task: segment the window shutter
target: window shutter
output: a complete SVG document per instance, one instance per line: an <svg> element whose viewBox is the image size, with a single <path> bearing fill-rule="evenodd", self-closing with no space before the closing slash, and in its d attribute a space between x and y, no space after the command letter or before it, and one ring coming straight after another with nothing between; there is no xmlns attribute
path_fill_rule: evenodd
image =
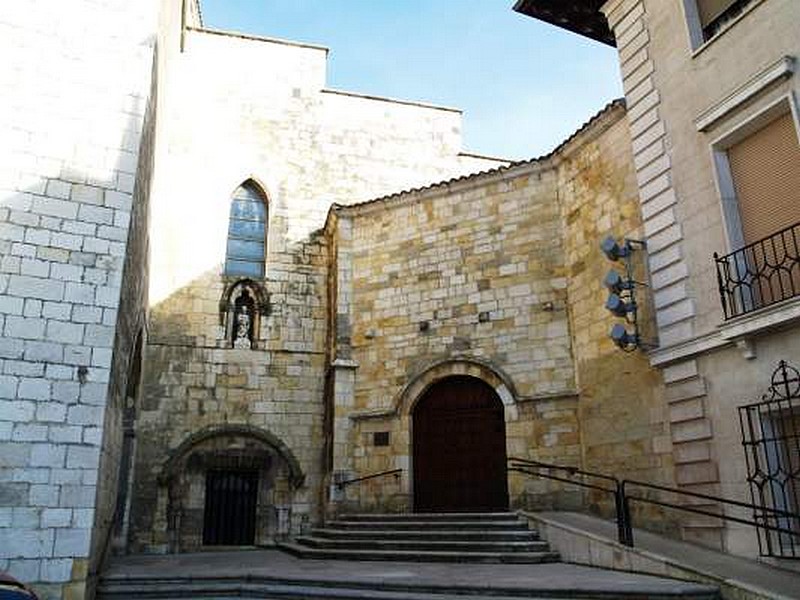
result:
<svg viewBox="0 0 800 600"><path fill-rule="evenodd" d="M734 0L697 0L697 6L702 28L705 28L723 13L734 3Z"/></svg>
<svg viewBox="0 0 800 600"><path fill-rule="evenodd" d="M752 243L800 221L800 145L791 113L787 113L728 149L728 156L739 206L745 243Z"/></svg>

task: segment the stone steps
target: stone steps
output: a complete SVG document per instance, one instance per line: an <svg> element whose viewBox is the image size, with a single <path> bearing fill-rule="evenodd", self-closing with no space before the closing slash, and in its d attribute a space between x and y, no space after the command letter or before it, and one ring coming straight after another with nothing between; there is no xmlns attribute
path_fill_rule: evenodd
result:
<svg viewBox="0 0 800 600"><path fill-rule="evenodd" d="M420 585L385 582L375 585L325 580L297 580L278 578L229 577L183 578L102 579L98 589L97 600L130 600L137 599L164 600L176 598L201 598L219 600L238 598L285 600L320 600L325 599L348 600L516 600L523 598L546 600L568 599L601 600L623 599L638 600L675 600L680 598L694 600L719 600L719 595L712 589L688 590L684 588L672 590L639 589L587 590L583 588L538 589L514 587L499 587L425 584Z"/></svg>
<svg viewBox="0 0 800 600"><path fill-rule="evenodd" d="M425 539L415 538L389 539L385 538L375 539L365 538L353 539L325 536L301 536L294 539L297 544L323 549L401 550L434 551L448 551L519 552L545 552L549 550L547 543L537 539L511 540L493 540L477 539L473 540L453 539L447 535L447 539Z"/></svg>
<svg viewBox="0 0 800 600"><path fill-rule="evenodd" d="M280 548L298 557L319 559L405 561L418 562L442 562L537 563L558 561L558 556L515 513L425 513L421 514L361 514L347 515L328 523L327 527L314 529L312 534L279 544Z"/></svg>
<svg viewBox="0 0 800 600"><path fill-rule="evenodd" d="M540 539L538 533L532 530L494 530L490 531L484 530L429 530L423 529L417 530L409 529L402 532L403 539L412 540L440 540L443 536L454 541L505 541L512 542L521 540ZM393 530L373 529L366 530L354 529L343 529L315 528L310 531L312 536L340 539L372 539L376 540L385 539L397 540L397 531Z"/></svg>

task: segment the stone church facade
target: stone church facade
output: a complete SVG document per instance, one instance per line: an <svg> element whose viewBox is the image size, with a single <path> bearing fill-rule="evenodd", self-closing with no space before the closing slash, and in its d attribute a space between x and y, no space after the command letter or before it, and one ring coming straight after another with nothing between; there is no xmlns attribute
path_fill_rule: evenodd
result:
<svg viewBox="0 0 800 600"><path fill-rule="evenodd" d="M702 461L684 461L682 431L700 417L679 418L675 389L692 393L693 369L618 350L611 341L603 278L610 266L598 247L605 237L659 240L654 210L641 204L641 107L631 114L622 100L610 104L547 156L516 163L462 152L459 110L326 89L326 48L207 29L194 0L83 0L53 13L51 2L36 0L26 8L0 10L0 48L10 60L0 74L11 93L0 120L5 145L0 175L0 568L36 585L45 597L89 598L105 560L113 552L183 552L211 546L270 544L345 511L440 511L554 507L608 509L609 498L506 471L512 456L570 465L667 485L684 484ZM664 335L664 305L644 294L639 308L643 335ZM636 522L674 533L675 519L638 504ZM637 279L671 266L634 254Z"/></svg>

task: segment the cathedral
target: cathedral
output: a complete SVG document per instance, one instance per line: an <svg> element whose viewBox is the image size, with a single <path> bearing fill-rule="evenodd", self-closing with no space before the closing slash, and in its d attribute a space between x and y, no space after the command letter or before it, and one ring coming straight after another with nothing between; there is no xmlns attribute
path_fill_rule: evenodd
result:
<svg viewBox="0 0 800 600"><path fill-rule="evenodd" d="M206 28L198 0L83 0L67 3L33 2L0 10L0 48L11 60L0 71L6 90L0 124L5 146L0 163L0 362L0 566L56 598L90 597L103 563L112 553L180 553L208 548L275 544L348 511L384 513L583 509L608 516L610 498L551 480L525 477L509 468L513 460L535 460L683 489L743 497L752 478L743 455L729 453L739 432L735 409L765 392L777 359L797 357L796 301L761 268L758 298L742 299L741 280L710 277L712 248L749 243L785 226L777 216L744 216L745 238L729 193L721 203L708 179L706 147L686 141L699 135L743 177L758 182L747 135L777 125L796 135L796 37L778 29L754 67L745 61L715 72L714 90L739 90L714 104L711 91L671 88L672 76L689 68L665 48L670 26L653 0L560 3L520 0L514 10L618 47L627 97L607 105L546 156L514 162L462 151L460 110L328 88L325 47ZM752 532L736 525L677 517L651 504L633 506L636 524L742 555L756 552ZM734 37L737 19L760 32L781 13L800 18L789 0L761 0L719 25L703 10L686 14L722 29L693 30L697 66ZM609 288L630 291L635 283L609 285L607 272L627 268L628 281L643 284L634 307L608 312ZM788 466L796 464L797 409L778 415ZM786 274L774 276L794 291L796 256L783 251ZM797 510L797 487L779 503L774 487L767 504ZM782 155L794 160L798 140L779 132ZM772 173L780 183L798 170ZM786 182L773 195L799 189Z"/></svg>

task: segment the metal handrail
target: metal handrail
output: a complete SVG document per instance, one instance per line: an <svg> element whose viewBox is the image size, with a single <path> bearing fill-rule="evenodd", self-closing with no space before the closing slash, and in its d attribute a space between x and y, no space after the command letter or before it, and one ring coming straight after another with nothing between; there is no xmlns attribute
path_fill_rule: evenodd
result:
<svg viewBox="0 0 800 600"><path fill-rule="evenodd" d="M694 497L707 500L716 503L746 508L758 512L767 512L776 517L800 518L800 514L722 497L694 492L633 480L622 480L622 485L627 499L667 507L739 523L763 528L800 537L800 532L776 526L760 523L756 521L704 510L684 505L678 505L650 498L632 495L626 492L624 488L631 485Z"/></svg>
<svg viewBox="0 0 800 600"><path fill-rule="evenodd" d="M511 464L508 470L522 473L531 476L536 476L567 483L612 494L614 498L618 539L620 543L630 547L634 545L631 519L629 507L622 483L618 478L602 473L588 471L573 467L513 457L508 459ZM613 488L605 487L584 481L571 479L550 473L543 473L531 469L539 468L566 472L569 475L575 475L592 477L613 483Z"/></svg>
<svg viewBox="0 0 800 600"><path fill-rule="evenodd" d="M800 532L768 523L763 520L748 519L705 510L698 508L630 494L626 488L634 486L672 493L711 501L715 503L724 504L750 509L756 514L781 518L800 519L800 514L713 495L700 493L636 480L621 479L602 473L587 471L572 467L517 458L509 458L511 465L508 470L559 481L606 492L614 495L619 542L629 547L634 547L632 520L630 509L630 501L648 503L664 507L721 519L798 537L800 540ZM615 483L613 489L548 473L532 470L536 467L566 472L571 475L583 475L602 479Z"/></svg>
<svg viewBox="0 0 800 600"><path fill-rule="evenodd" d="M340 490L345 488L347 486L367 480L389 475L393 475L395 479L399 479L403 470L402 468L401 468L391 470L375 473L360 477L335 483L336 487Z"/></svg>

